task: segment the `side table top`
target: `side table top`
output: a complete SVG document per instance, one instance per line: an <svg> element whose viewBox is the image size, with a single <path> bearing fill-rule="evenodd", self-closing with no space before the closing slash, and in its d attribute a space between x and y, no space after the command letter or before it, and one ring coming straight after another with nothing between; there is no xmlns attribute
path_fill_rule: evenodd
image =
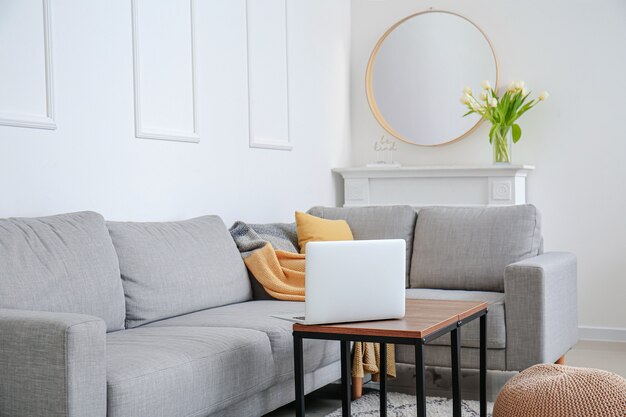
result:
<svg viewBox="0 0 626 417"><path fill-rule="evenodd" d="M405 318L397 319L361 322L315 325L293 324L293 330L300 332L323 333L411 338L423 338L441 329L487 309L487 302L478 301L442 300L424 300L406 299Z"/></svg>

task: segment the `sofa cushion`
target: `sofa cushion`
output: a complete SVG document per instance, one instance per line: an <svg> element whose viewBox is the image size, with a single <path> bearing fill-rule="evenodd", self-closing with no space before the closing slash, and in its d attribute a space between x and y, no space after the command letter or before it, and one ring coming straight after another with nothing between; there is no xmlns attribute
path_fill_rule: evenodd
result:
<svg viewBox="0 0 626 417"><path fill-rule="evenodd" d="M38 218L18 218L0 219L0 308L76 313L96 316L104 320L109 331L123 328L125 312L124 298L117 256L101 215L93 212L81 212Z"/></svg>
<svg viewBox="0 0 626 417"><path fill-rule="evenodd" d="M416 299L457 300L480 301L488 303L487 326L487 347L491 349L506 348L505 307L504 301L505 297L504 293L496 292L463 291L428 289L406 289L406 298ZM461 327L461 346L480 348L479 320L475 320ZM429 345L437 345L450 346L450 335L446 334L430 342Z"/></svg>
<svg viewBox="0 0 626 417"><path fill-rule="evenodd" d="M541 245L540 215L533 205L519 205L515 206L482 208L457 207L434 207L421 209L416 222L410 276L410 288L433 288L486 291L504 291L504 270L507 265L533 256L537 256Z"/></svg>
<svg viewBox="0 0 626 417"><path fill-rule="evenodd" d="M152 323L148 327L158 326L231 327L246 329L253 329L266 333L270 341L276 369L277 382L283 381L293 376L293 349L292 322L272 317L273 314L290 313L303 313L305 303L299 302L264 300L262 301L253 301L206 310ZM308 373L339 360L340 356L339 343L332 341L315 340L305 339L303 343L304 355L304 370Z"/></svg>
<svg viewBox="0 0 626 417"><path fill-rule="evenodd" d="M424 346L424 361L426 366L443 367L451 367L451 354L449 346L441 346L428 344ZM487 360L488 370L507 370L506 365L506 349L488 349L487 354ZM466 369L479 369L480 363L480 349L463 347L461 350L461 368ZM415 350L414 346L406 345L396 345L396 360L397 364L415 364ZM397 366L398 371L402 370L402 365Z"/></svg>
<svg viewBox="0 0 626 417"><path fill-rule="evenodd" d="M156 223L108 222L108 227L119 259L123 285L126 298L126 325L130 328L157 320L213 307L249 300L251 296L251 288L246 269L236 246L222 220L216 216L206 216L185 221Z"/></svg>
<svg viewBox="0 0 626 417"><path fill-rule="evenodd" d="M340 208L332 207L314 207L309 210L308 214L328 219L342 219L347 221L356 240L395 239L404 239L406 243L406 254L407 287L409 280L409 275L415 225L417 214L413 207L402 205L383 206Z"/></svg>
<svg viewBox="0 0 626 417"><path fill-rule="evenodd" d="M200 328L176 327L148 328L144 327L107 334L107 417L205 416L235 403L269 387L274 380L273 363L269 341L264 333L252 330L225 328Z"/></svg>
<svg viewBox="0 0 626 417"><path fill-rule="evenodd" d="M348 224L345 220L336 220L326 219L298 211L296 211L295 215L300 253L306 253L306 246L308 242L329 241L350 241L355 240Z"/></svg>

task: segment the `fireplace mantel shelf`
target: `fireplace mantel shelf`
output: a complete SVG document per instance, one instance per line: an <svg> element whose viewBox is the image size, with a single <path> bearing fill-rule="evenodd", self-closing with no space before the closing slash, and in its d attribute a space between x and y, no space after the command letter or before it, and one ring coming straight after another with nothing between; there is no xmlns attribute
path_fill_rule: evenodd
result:
<svg viewBox="0 0 626 417"><path fill-rule="evenodd" d="M344 178L345 207L377 205L406 204L418 207L431 205L476 206L509 205L526 203L526 177L535 167L523 164L511 164L509 165L471 165L437 166L367 167L337 168L332 170Z"/></svg>

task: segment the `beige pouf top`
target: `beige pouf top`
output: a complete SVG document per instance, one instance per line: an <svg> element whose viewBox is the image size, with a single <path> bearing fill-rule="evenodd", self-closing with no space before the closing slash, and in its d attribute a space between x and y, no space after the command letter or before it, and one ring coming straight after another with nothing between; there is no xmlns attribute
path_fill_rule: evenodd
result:
<svg viewBox="0 0 626 417"><path fill-rule="evenodd" d="M543 364L534 366L523 371L508 381L502 389L496 400L493 411L493 417L626 417L626 379L610 372L595 369L571 367L561 365Z"/></svg>

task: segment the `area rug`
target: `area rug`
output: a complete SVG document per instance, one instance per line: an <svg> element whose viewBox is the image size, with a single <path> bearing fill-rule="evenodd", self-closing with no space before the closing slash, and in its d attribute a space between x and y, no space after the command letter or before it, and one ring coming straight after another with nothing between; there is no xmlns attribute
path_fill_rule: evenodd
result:
<svg viewBox="0 0 626 417"><path fill-rule="evenodd" d="M416 414L416 400L415 396L400 393L390 392L387 395L388 402L387 413L388 417L414 417ZM365 395L352 403L351 409L353 417L375 417L379 416L380 402L378 393L371 393ZM447 398L431 397L427 397L427 417L447 417L452 416L452 400ZM479 401L464 401L462 407L462 417L479 417ZM341 407L332 413L327 415L327 417L341 417ZM493 403L488 403L487 409L489 417L492 417Z"/></svg>

